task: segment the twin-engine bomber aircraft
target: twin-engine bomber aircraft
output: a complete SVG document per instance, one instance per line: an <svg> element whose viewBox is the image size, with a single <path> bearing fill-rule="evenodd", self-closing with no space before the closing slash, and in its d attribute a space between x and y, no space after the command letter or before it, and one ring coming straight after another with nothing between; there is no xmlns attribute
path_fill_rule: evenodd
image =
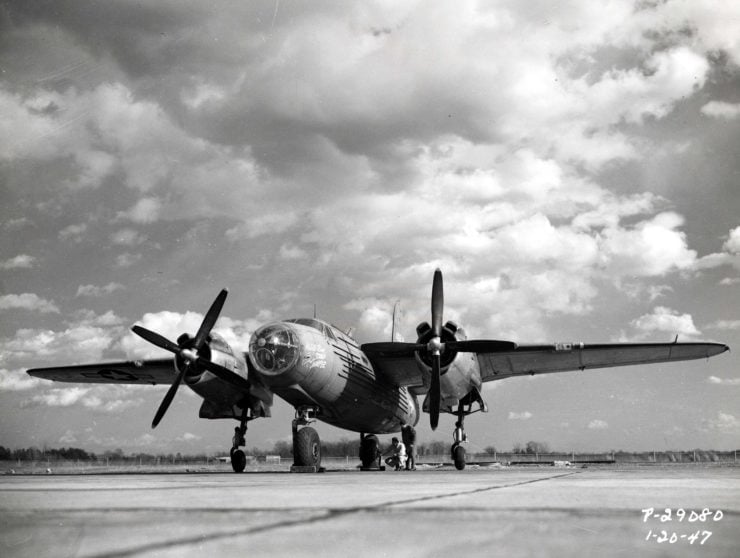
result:
<svg viewBox="0 0 740 558"><path fill-rule="evenodd" d="M228 293L223 289L210 307L194 337L183 333L175 343L137 324L131 330L149 342L174 354L174 358L33 369L28 374L53 381L130 384L171 384L154 417L152 428L158 425L183 381L204 400L199 412L200 418L239 420L231 451L231 461L234 472L242 472L246 464L244 435L250 420L270 416L274 393L296 408L292 428L295 466L319 469L321 460L321 448L318 433L308 425L318 420L360 433L360 457L363 467L372 468L378 454L379 442L376 435L399 432L402 423L416 425L420 416L418 397L424 394L423 410L429 413L432 430L437 428L440 411L456 415L460 427L450 453L457 469L465 468L465 448L460 443L465 417L473 412L488 411L481 394L482 383L516 376L706 358L725 352L730 347L719 343L659 343L518 345L512 342L495 340L468 340L463 330L454 323L443 321L443 286L441 270L434 271L431 304L431 324L424 322L417 327L417 343L383 342L359 345L348 335L328 323L315 319L292 319L263 325L252 334L247 353L234 351L213 329Z"/></svg>

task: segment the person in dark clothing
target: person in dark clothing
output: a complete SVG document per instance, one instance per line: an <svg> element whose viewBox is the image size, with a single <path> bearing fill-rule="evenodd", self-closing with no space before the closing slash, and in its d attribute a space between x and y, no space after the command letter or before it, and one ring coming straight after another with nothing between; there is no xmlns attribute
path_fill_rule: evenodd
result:
<svg viewBox="0 0 740 558"><path fill-rule="evenodd" d="M406 470L416 470L415 463L415 446L416 434L415 429L411 426L402 421L401 426L402 440L406 449L407 458L406 465Z"/></svg>

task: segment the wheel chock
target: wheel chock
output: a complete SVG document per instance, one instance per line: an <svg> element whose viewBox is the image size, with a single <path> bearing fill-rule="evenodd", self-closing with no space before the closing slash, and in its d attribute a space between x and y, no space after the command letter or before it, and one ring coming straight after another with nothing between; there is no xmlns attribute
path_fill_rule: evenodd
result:
<svg viewBox="0 0 740 558"><path fill-rule="evenodd" d="M293 473L321 473L325 472L325 468L323 467L309 466L305 466L291 465L290 472Z"/></svg>

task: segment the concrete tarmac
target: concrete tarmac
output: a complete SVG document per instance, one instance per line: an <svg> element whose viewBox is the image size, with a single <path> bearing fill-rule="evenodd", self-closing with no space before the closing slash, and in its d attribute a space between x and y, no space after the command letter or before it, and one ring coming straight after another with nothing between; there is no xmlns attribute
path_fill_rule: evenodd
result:
<svg viewBox="0 0 740 558"><path fill-rule="evenodd" d="M232 557L295 556L344 557L597 556L723 556L740 557L740 467L671 466L622 468L470 467L461 473L450 468L397 472L328 471L320 474L293 474L284 472L88 475L0 476L0 557L14 557ZM643 509L655 508L647 519Z"/></svg>

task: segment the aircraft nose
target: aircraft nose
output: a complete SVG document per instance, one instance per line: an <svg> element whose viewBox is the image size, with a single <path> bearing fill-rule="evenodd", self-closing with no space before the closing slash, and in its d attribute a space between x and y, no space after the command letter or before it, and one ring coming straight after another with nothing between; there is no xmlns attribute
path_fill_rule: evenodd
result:
<svg viewBox="0 0 740 558"><path fill-rule="evenodd" d="M299 345L297 337L291 328L282 322L263 326L255 331L250 339L249 356L252 362L261 373L272 376L281 374L289 370L297 363L299 355Z"/></svg>

